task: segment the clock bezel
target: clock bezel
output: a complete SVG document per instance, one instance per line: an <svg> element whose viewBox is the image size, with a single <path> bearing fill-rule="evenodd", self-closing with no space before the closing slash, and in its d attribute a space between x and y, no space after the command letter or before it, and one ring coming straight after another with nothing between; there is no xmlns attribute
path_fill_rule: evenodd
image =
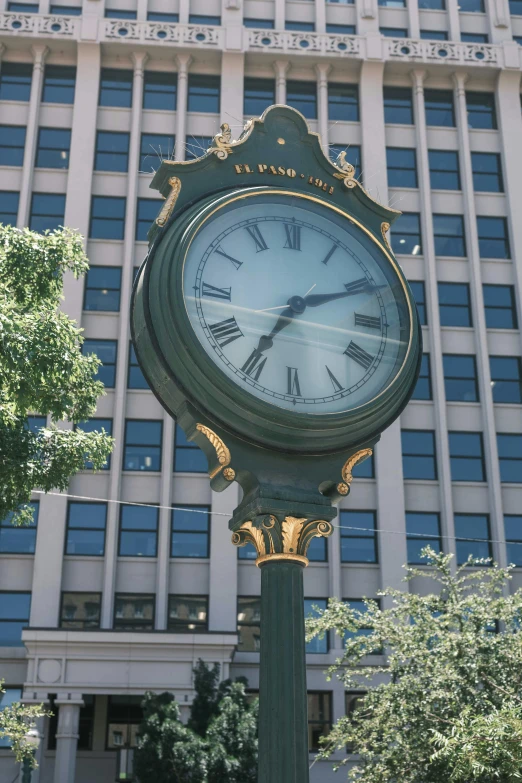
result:
<svg viewBox="0 0 522 783"><path fill-rule="evenodd" d="M146 264L140 271L134 292L142 293L147 330L155 335L154 353L161 355L162 373L166 373L175 389L168 390L169 383L150 383L162 404L176 417L181 399L188 401L209 418L241 437L271 448L310 453L330 452L367 440L383 430L398 414L410 398L420 361L420 332L416 310L410 290L399 266L382 241L352 215L318 196L281 188L267 186L248 188L214 195L192 206L167 229L159 242L153 244ZM319 204L355 224L374 243L377 253L386 258L404 291L410 323L408 345L402 364L392 381L372 399L352 409L338 412L306 413L277 406L255 396L237 384L212 360L196 335L187 312L183 289L183 278L187 256L193 240L208 220L220 210L236 202L270 194L288 196ZM140 334L135 334L136 350L146 375L157 379L157 371L148 371L146 353L140 347Z"/></svg>

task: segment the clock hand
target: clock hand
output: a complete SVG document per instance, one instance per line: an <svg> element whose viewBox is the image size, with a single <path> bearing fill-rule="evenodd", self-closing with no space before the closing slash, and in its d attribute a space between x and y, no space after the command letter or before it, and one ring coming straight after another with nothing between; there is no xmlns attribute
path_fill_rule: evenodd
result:
<svg viewBox="0 0 522 783"><path fill-rule="evenodd" d="M296 313L296 312L291 306L287 306L280 315L269 335L265 335L260 338L257 348L258 352L262 352L272 347L273 343L273 337L277 334L290 323Z"/></svg>
<svg viewBox="0 0 522 783"><path fill-rule="evenodd" d="M315 307L332 301L350 296L366 293L371 293L378 289L387 287L385 285L375 286L369 283L357 287L349 288L350 284L346 284L347 290L343 292L339 292L327 294L316 294L305 297L305 305L311 307Z"/></svg>

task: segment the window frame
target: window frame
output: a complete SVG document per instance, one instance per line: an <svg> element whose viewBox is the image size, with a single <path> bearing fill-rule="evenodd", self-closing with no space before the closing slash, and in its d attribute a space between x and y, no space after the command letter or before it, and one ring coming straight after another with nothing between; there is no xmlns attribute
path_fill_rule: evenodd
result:
<svg viewBox="0 0 522 783"><path fill-rule="evenodd" d="M58 627L59 629L84 631L87 630L96 630L101 628L102 591L97 591L61 590L60 595L60 603ZM99 596L99 611L98 624L96 625L87 624L89 621L78 621L70 620L67 622L81 622L84 624L80 627L72 626L68 627L63 625L63 623L68 621L63 617L64 597L66 595L88 595Z"/></svg>
<svg viewBox="0 0 522 783"><path fill-rule="evenodd" d="M5 129L6 133L6 138L5 143L0 144L0 154L5 151L7 156L5 162L0 161L0 166L18 167L23 167L25 152L25 145L27 133L27 126L23 125L9 124L1 122L0 127L0 131ZM20 139L16 139L16 143L10 143L17 132L20 132ZM19 163L16 157L16 152L19 156ZM15 160L13 161L14 156Z"/></svg>
<svg viewBox="0 0 522 783"><path fill-rule="evenodd" d="M237 619L236 626L238 637L237 651L240 653L259 654L259 649L255 650L241 650L241 632L240 627L253 628L259 628L259 643L260 641L261 617L261 595L239 595L238 593L236 605L237 609L236 614ZM241 620L239 619L240 611L240 600L257 601L259 605L259 622Z"/></svg>
<svg viewBox="0 0 522 783"><path fill-rule="evenodd" d="M514 286L510 284L489 284L483 283L484 311L485 311L486 327L488 329L499 329L518 330L518 316L515 293ZM508 310L511 314L511 326L492 326L488 324L488 311ZM486 298L487 293L492 293L491 289L506 289L511 302L510 306L501 304L487 305Z"/></svg>
<svg viewBox="0 0 522 783"><path fill-rule="evenodd" d="M39 508L40 504L40 500L31 500L27 503L33 507L33 516L34 524L19 526L13 525L10 520L12 519L12 514L8 514L2 519L0 519L0 554L4 556L7 555L25 555L31 557L35 554L38 529ZM19 532L34 531L34 540L28 550L18 549L4 549L2 543L2 530L8 530L15 533Z"/></svg>
<svg viewBox="0 0 522 783"><path fill-rule="evenodd" d="M125 419L124 438L123 444L122 465L122 472L141 473L161 473L162 468L163 434L163 419L145 419L130 417ZM143 446L147 448L155 448L159 449L159 463L157 469L140 469L126 467L127 449L130 446ZM160 435L159 444L147 443L128 443L127 436L128 424L134 422L160 424Z"/></svg>
<svg viewBox="0 0 522 783"><path fill-rule="evenodd" d="M328 709L326 710L325 705L321 703L319 706L320 710L325 712L323 714L329 713L328 718L322 721L316 720L310 718L310 711L308 707L307 711L308 717L307 721L308 725L308 750L309 754L313 753L317 753L320 751L320 747L315 747L312 741L312 729L314 725L324 727L329 726L329 731L331 731L332 725L333 696L332 691L322 690L307 690L307 708L308 706L308 696L320 696L322 701L324 696L328 697ZM327 734L322 735L320 736L327 736Z"/></svg>
<svg viewBox="0 0 522 783"><path fill-rule="evenodd" d="M413 510L405 512L406 534L407 560L408 565L424 566L428 566L426 560L410 560L410 549L407 542L414 541L425 542L422 546L433 546L433 542L438 543L438 550L441 554L443 551L442 532L441 527L440 512L434 511L415 511ZM428 534L421 534L408 532L408 515L414 515L418 517L426 516L427 517L435 517L438 529L438 536L434 536L430 538Z"/></svg>
<svg viewBox="0 0 522 783"><path fill-rule="evenodd" d="M74 557L101 558L105 557L107 527L108 505L106 501L89 501L69 500L67 504L66 523L65 527L64 546L63 557ZM87 530L103 533L103 542L102 551L98 554L88 554L68 552L68 534L70 529L75 530ZM71 507L74 505L105 506L105 519L103 527L70 527Z"/></svg>
<svg viewBox="0 0 522 783"><path fill-rule="evenodd" d="M29 228L41 233L47 228L54 230L64 223L66 204L66 194L56 193L46 193L39 191L32 191L31 200L29 222ZM45 204L49 204L49 197L54 198L63 198L63 212L58 213L46 212L35 212L35 199L39 197L44 197ZM34 224L35 219L42 219L47 222L39 226ZM54 222L49 222L51 220Z"/></svg>
<svg viewBox="0 0 522 783"><path fill-rule="evenodd" d="M104 242L111 241L123 242L125 233L127 198L123 196L98 195L92 194L91 199L89 223L89 240L99 240ZM101 226L107 226L118 229L113 236L105 236L96 229L96 233L93 233L95 222ZM117 217L109 216L107 209L103 208L104 203L107 207L111 204L118 206L122 209L122 215ZM100 208L100 214L95 214L98 210Z"/></svg>
<svg viewBox="0 0 522 783"><path fill-rule="evenodd" d="M108 171L120 173L128 173L130 144L130 133L125 131L110 131L97 129L96 134L93 169L94 172L104 172ZM127 145L127 150L124 152L105 150L99 148L99 143L102 136L126 137ZM103 155L120 158L124 158L125 161L124 168L98 168L98 157Z"/></svg>
<svg viewBox="0 0 522 783"><path fill-rule="evenodd" d="M41 104L48 103L60 105L74 105L76 94L76 87L77 69L76 65L72 66L68 65L57 65L45 64L41 90ZM72 100L52 100L46 99L46 90L61 90L72 91L72 95L67 95ZM69 78L72 82L72 75L74 72L74 81L73 85L50 85L46 83L46 79L62 79L67 78L67 73L69 74Z"/></svg>
<svg viewBox="0 0 522 783"><path fill-rule="evenodd" d="M473 328L473 315L469 283L465 283L445 281L438 281L437 288L439 304L439 314L441 325L441 327L450 328ZM458 287L466 290L467 296L467 304L463 304L447 303L441 302L441 291L443 286L448 287L452 286L454 291ZM448 324L442 323L443 317L442 319L443 312L442 308L462 309L467 311L469 323L464 325L460 324Z"/></svg>
<svg viewBox="0 0 522 783"><path fill-rule="evenodd" d="M448 435L451 481L453 483L487 483L487 476L485 460L483 433L478 431L458 430L449 430ZM452 435L477 436L480 447L480 453L478 456L466 454L456 454L452 453ZM480 464L481 470L482 478L478 479L462 478L455 478L453 471L454 461L464 461L472 460Z"/></svg>
<svg viewBox="0 0 522 783"><path fill-rule="evenodd" d="M501 484L522 484L522 434L515 432L497 432L497 444ZM501 442L502 444L501 438L506 438L513 439L515 443L518 441L520 442L521 457L504 456L502 455ZM502 475L502 466L505 462L510 463L515 462L520 464L520 475L521 477L519 481L514 481L506 480Z"/></svg>
<svg viewBox="0 0 522 783"><path fill-rule="evenodd" d="M522 404L522 359L518 356L494 355L489 355L490 372L492 395L494 404L501 404L518 405ZM518 372L518 377L503 377L494 375L493 363L496 359L502 361L509 360L513 362ZM518 399L509 400L495 399L495 392L497 382L510 384L508 386L518 384L517 393L518 391Z"/></svg>
<svg viewBox="0 0 522 783"><path fill-rule="evenodd" d="M386 156L388 184L389 188L395 188L418 189L419 185L418 180L417 160L416 149L414 148L386 146ZM411 165L405 166L394 165L391 159L395 153L400 153L404 154L409 153L411 157ZM395 176L389 176L400 172L412 173L412 184L398 181L392 181ZM405 179L409 178L406 175ZM400 174L397 176L400 178Z"/></svg>
<svg viewBox="0 0 522 783"><path fill-rule="evenodd" d="M438 460L437 450L436 435L435 430L425 429L417 429L403 428L401 431L401 450L403 470L403 476L405 481L438 481L438 467L437 458ZM407 476L404 466L404 457L416 458L423 457L428 457L432 459L433 463L433 476L429 478L420 476L415 477ZM403 433L411 433L422 434L431 436L431 441L433 445L433 449L432 453L416 452L405 452L404 450Z"/></svg>
<svg viewBox="0 0 522 783"><path fill-rule="evenodd" d="M114 362L103 362L94 376L97 380L101 380L105 388L110 389L115 389L116 373L118 354L118 340L101 338L84 337L84 340L81 347L82 355L86 356L91 355L95 355L100 358L94 350L88 353L84 350L86 345L90 342L112 344L114 347ZM104 368L112 368L112 382L107 382L103 380L100 372Z"/></svg>
<svg viewBox="0 0 522 783"><path fill-rule="evenodd" d="M168 593L167 610L167 626L166 631L169 633L193 634L208 633L209 613L209 596L204 594L192 594ZM170 615L171 599L177 599L175 598L194 600L206 605L206 617L204 621L196 620L191 623L187 621L187 625L192 624L201 628L197 628L185 630L176 630L176 628L171 626L170 622L171 618Z"/></svg>
<svg viewBox="0 0 522 783"><path fill-rule="evenodd" d="M55 127L39 126L38 129L37 140L35 152L35 168L39 168L57 170L68 170L69 166L70 149L72 134L72 130L68 128ZM42 132L53 132L69 134L69 143L67 147L59 147L43 146L41 142L42 140ZM45 165L38 161L41 153L53 153L61 153L66 152L66 165L59 166Z"/></svg>
<svg viewBox="0 0 522 783"><path fill-rule="evenodd" d="M476 544L482 541L486 542L489 552L488 557L492 557L491 534L491 522L489 514L473 513L454 513L455 523L455 541L457 565L461 565L466 561L459 558L459 542L467 545L472 544ZM475 517L484 517L487 525L488 537L483 539L478 537L477 535L471 536L458 536L457 531L459 519L464 517L468 518ZM474 541L466 541L467 538L475 538L480 540Z"/></svg>
<svg viewBox="0 0 522 783"><path fill-rule="evenodd" d="M422 356L419 374L411 399L421 401L431 401L433 398L431 376L431 366L430 353L423 353ZM428 396L416 396L416 393L419 388L419 381L426 381L427 385L427 390ZM427 368L427 372L423 371Z"/></svg>
<svg viewBox="0 0 522 783"><path fill-rule="evenodd" d="M113 622L111 630L122 633L150 633L155 630L156 612L156 593L146 593L115 591L114 596ZM144 599L151 600L152 608L152 619L143 622L143 626L151 624L152 628L132 628L134 629L119 627L117 620L120 619L124 620L124 618L116 618L116 605L118 599L126 596L130 597L126 600L131 600L131 597L146 600ZM120 625L121 626L125 625L123 621Z"/></svg>
<svg viewBox="0 0 522 783"><path fill-rule="evenodd" d="M118 518L118 537L117 558L136 558L148 560L157 559L158 555L159 523L159 507L149 503L145 506L148 510L153 505L156 511L156 525L155 530L148 528L133 528L125 529L123 525L124 509L129 507L134 508L141 508L128 502L121 502ZM122 553L122 533L129 532L153 534L154 542L154 554L132 554Z"/></svg>
<svg viewBox="0 0 522 783"><path fill-rule="evenodd" d="M467 404L475 403L479 403L480 401L476 355L472 354L453 354L443 353L443 368L445 395L446 400L450 402L463 402ZM447 381L472 381L473 387L474 399L466 399L449 396ZM474 371L474 375L448 375L446 371L445 361L446 357L457 360L459 364L464 359L470 359Z"/></svg>
<svg viewBox="0 0 522 783"><path fill-rule="evenodd" d="M210 505L206 504L177 504L171 508L170 529L169 554L169 560L181 560L185 561L196 560L209 560L211 555L211 519L212 509ZM174 533L195 533L199 535L206 535L206 555L185 555L173 554L174 538ZM205 509L207 513L207 530L194 530L187 528L182 528L174 529L174 523L175 511L186 509Z"/></svg>
<svg viewBox="0 0 522 783"><path fill-rule="evenodd" d="M428 163L430 179L430 186L432 190L443 190L462 191L462 186L460 172L460 163L458 150L450 150L428 149ZM441 168L440 165L436 165L434 158L437 155L447 155L449 158L455 156L456 165L454 169L448 168ZM448 178L454 175L457 187L448 187ZM441 175L445 178L444 187L440 187L437 178Z"/></svg>
<svg viewBox="0 0 522 783"><path fill-rule="evenodd" d="M90 266L85 277L84 292L82 307L83 310L88 313L95 312L100 312L104 313L111 312L120 312L121 306L121 288L122 268L121 266L97 265L94 264ZM111 291L116 291L118 294L118 305L117 309L104 310L95 308L86 308L87 292L90 291L104 291L102 290ZM104 286L101 288L88 285L89 279L89 274L92 269L114 269L119 270L119 280L120 284L118 288L114 288L109 286Z"/></svg>
<svg viewBox="0 0 522 783"><path fill-rule="evenodd" d="M377 509L353 509L340 509L339 514L340 540L340 563L358 563L375 565L380 563L379 531ZM354 540L364 539L373 541L373 545L374 559L370 560L358 559L360 560L349 559L345 559L343 555L343 539ZM364 529L359 530L355 530L351 533L344 532L345 527L342 523L350 517L348 516L356 514L368 514L372 516L373 520L373 529L368 528L369 533L365 534ZM347 525L346 528L357 528L362 527L361 525Z"/></svg>
<svg viewBox="0 0 522 783"><path fill-rule="evenodd" d="M22 631L30 627L30 619L32 600L32 590L0 590L0 605L2 605L6 595L20 595L29 596L28 618L16 617L3 618L0 614L0 628L7 623L28 623L20 630ZM25 647L21 637L20 638L19 643L10 645L11 644L2 644L6 640L2 640L0 634L0 642L1 646L10 647Z"/></svg>

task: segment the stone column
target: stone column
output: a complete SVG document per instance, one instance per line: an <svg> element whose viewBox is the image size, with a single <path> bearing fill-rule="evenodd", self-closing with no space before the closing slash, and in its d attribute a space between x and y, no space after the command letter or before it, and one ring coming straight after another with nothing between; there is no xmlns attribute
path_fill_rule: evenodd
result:
<svg viewBox="0 0 522 783"><path fill-rule="evenodd" d="M188 24L189 16L189 12L190 0L180 0L179 11L179 22L182 24Z"/></svg>
<svg viewBox="0 0 522 783"><path fill-rule="evenodd" d="M275 99L277 104L286 104L286 75L289 68L289 62L277 60L273 63L276 79Z"/></svg>
<svg viewBox="0 0 522 783"><path fill-rule="evenodd" d="M449 30L449 39L452 41L460 41L460 21L458 3L456 2L449 2L447 5L448 22Z"/></svg>
<svg viewBox="0 0 522 783"><path fill-rule="evenodd" d="M275 30L282 31L285 29L285 0L275 0Z"/></svg>
<svg viewBox="0 0 522 783"><path fill-rule="evenodd" d="M317 78L318 108L318 125L323 151L328 156L329 143L328 124L328 75L331 70L331 66L323 63L315 66Z"/></svg>
<svg viewBox="0 0 522 783"><path fill-rule="evenodd" d="M34 59L27 125L22 176L19 205L17 227L21 228L28 225L33 181L34 161L36 149L44 66L49 50L46 46L38 45L31 48Z"/></svg>
<svg viewBox="0 0 522 783"><path fill-rule="evenodd" d="M326 33L326 0L315 0L315 26L316 32L321 33Z"/></svg>
<svg viewBox="0 0 522 783"><path fill-rule="evenodd" d="M31 783L41 783L45 769L44 760L44 751L47 745L46 725L48 721L45 716L36 719L35 724L40 737L40 743L35 753L35 760L38 766L33 769L31 779ZM21 700L24 705L30 706L34 706L43 704L44 708L48 709L48 692L24 692Z"/></svg>
<svg viewBox="0 0 522 783"><path fill-rule="evenodd" d="M169 586L170 539L171 513L170 509L172 498L173 468L174 438L174 421L168 413L164 412L163 421L162 468L159 517L158 544L156 576L156 603L155 624L156 630L165 630L167 626L167 610Z"/></svg>
<svg viewBox="0 0 522 783"><path fill-rule="evenodd" d="M208 627L210 631L224 631L236 633L237 627L237 577L238 569L236 548L232 545L228 531L228 517L221 514L231 515L239 502L239 489L238 484L234 483L223 493L212 492L211 535L210 533L209 617Z"/></svg>
<svg viewBox="0 0 522 783"><path fill-rule="evenodd" d="M187 54L177 54L176 59L178 70L176 113L175 152L175 159L179 161L185 160L186 117L187 113L188 77L188 70L193 58Z"/></svg>
<svg viewBox="0 0 522 783"><path fill-rule="evenodd" d="M56 737L56 751L54 775L53 783L75 783L76 761L76 756L79 733L79 724L80 708L83 704L82 696L78 693L60 695L55 701L55 705L59 707L58 726Z"/></svg>
<svg viewBox="0 0 522 783"><path fill-rule="evenodd" d="M420 38L420 24L418 4L416 3L408 3L409 37L416 39ZM449 4L450 6L453 4L450 0ZM452 40L460 40L458 39L453 39L451 35Z"/></svg>
<svg viewBox="0 0 522 783"><path fill-rule="evenodd" d="M235 140L240 134L244 126L243 118L244 102L244 61L245 57L243 52L223 52L221 64L221 95L220 124L228 123L233 130L232 136Z"/></svg>
<svg viewBox="0 0 522 783"><path fill-rule="evenodd" d="M67 507L67 497L53 494L44 494L37 496L40 502L39 517L42 525L37 531L37 536L33 570L32 591L30 618L30 626L45 627L49 628L58 626L60 602L61 579L57 576L62 573Z"/></svg>

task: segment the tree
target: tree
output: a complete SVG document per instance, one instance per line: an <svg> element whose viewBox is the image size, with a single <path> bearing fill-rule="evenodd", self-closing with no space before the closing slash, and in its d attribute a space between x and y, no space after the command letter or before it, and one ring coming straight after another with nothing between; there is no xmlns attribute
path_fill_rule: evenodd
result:
<svg viewBox="0 0 522 783"><path fill-rule="evenodd" d="M92 377L101 362L93 355L84 357L81 352L82 337L80 329L58 308L62 297L64 272L71 271L78 277L87 271L88 265L80 235L68 229L42 234L0 225L0 520L12 512L15 524L31 520L29 502L32 490L66 489L72 475L85 467L86 459L96 470L102 467L111 449L112 439L104 433L59 428L55 425L65 419L76 425L89 418L95 412L97 399L103 392L103 384ZM32 431L27 416L32 413L51 416L51 426Z"/></svg>
<svg viewBox="0 0 522 783"><path fill-rule="evenodd" d="M484 562L470 560L453 575L450 556L424 550L429 568L407 568L407 579L425 579L436 592L425 595L388 589L379 594L391 598L391 608L381 610L376 601L366 601L366 612L356 611L336 599L331 599L327 609L307 622L309 639L332 630L347 638L343 656L328 672L339 677L348 691L366 691L351 713L337 722L326 741L321 754L326 759L334 748L345 750L347 745L360 757L348 773L348 779L364 783L439 783L444 780L453 783L510 783L522 777L522 591L508 595L509 570ZM386 651L386 666L368 665L374 652Z"/></svg>
<svg viewBox="0 0 522 783"><path fill-rule="evenodd" d="M212 668L205 663L202 659L199 659L196 664L193 670L195 695L191 707L191 712L188 725L195 733L202 737L206 736L209 723L218 711L218 702L217 693L219 680L220 668L219 664L215 663Z"/></svg>
<svg viewBox="0 0 522 783"><path fill-rule="evenodd" d="M243 682L235 682L230 685L229 692L219 703L218 714L211 723L207 732L207 740L209 745L208 766L208 783L257 783L258 738L258 699L249 705Z"/></svg>
<svg viewBox="0 0 522 783"><path fill-rule="evenodd" d="M17 762L22 763L27 757L30 761L32 767L36 766L34 758L34 748L25 744L24 739L25 735L29 729L35 727L37 719L48 714L43 708L43 705L23 705L17 702L0 709L0 738L7 738L10 743L11 749L15 756ZM0 681L0 694L4 692L2 686L4 682Z"/></svg>

